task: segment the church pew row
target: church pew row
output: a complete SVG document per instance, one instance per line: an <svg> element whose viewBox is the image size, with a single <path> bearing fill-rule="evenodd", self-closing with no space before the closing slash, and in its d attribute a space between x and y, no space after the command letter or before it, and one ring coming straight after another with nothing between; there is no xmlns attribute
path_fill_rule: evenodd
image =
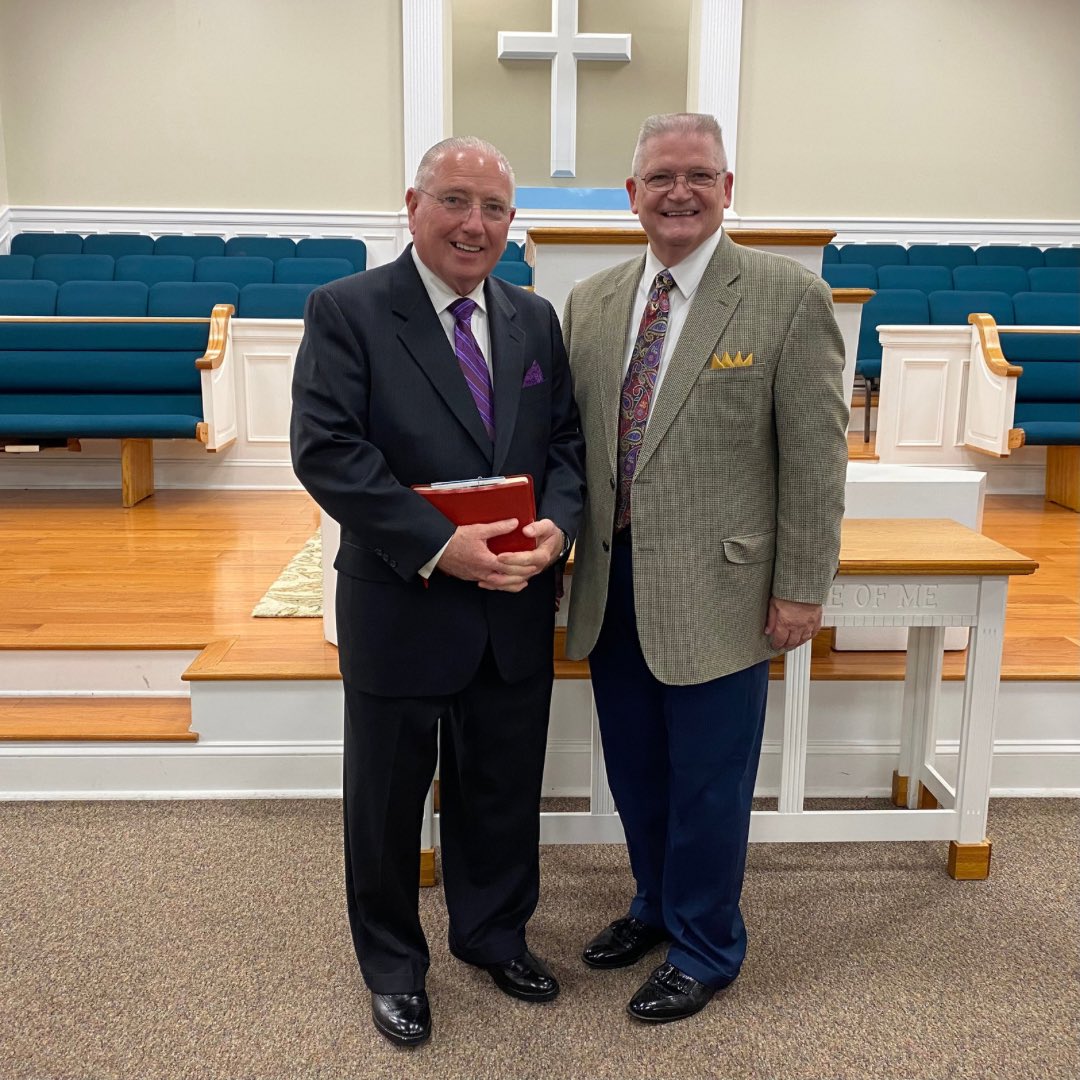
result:
<svg viewBox="0 0 1080 1080"><path fill-rule="evenodd" d="M1075 511L1080 511L1080 321L1073 298L1048 294L1023 294L1015 298L1016 326L1003 325L990 314L972 314L969 319L973 332L964 421L964 446L995 457L1005 457L1022 445L1046 446L1045 498Z"/></svg>
<svg viewBox="0 0 1080 1080"><path fill-rule="evenodd" d="M235 441L237 428L229 332L233 304L216 304L209 317L191 317L186 306L193 298L190 289L205 290L203 285L160 284L149 290L140 282L75 283L66 311L79 308L79 286L122 288L130 308L144 302L155 315L100 317L41 314L0 315L0 445L9 452L61 447L78 450L81 438L120 439L122 505L132 506L153 493L153 439L194 439L211 452L223 451ZM59 293L67 287L42 280L6 284ZM155 294L140 300L140 290Z"/></svg>
<svg viewBox="0 0 1080 1080"><path fill-rule="evenodd" d="M160 282L230 282L240 288L252 284L301 284L313 287L364 270L367 254L361 241L330 239L325 249L339 254L311 255L317 240L294 242L287 238L247 238L246 245L219 252L219 245L227 249L233 241L223 242L220 237L158 237L159 241L176 240L150 252L124 251L132 239L151 239L123 234L112 252L102 250L103 244L91 245L90 240L110 238L106 235L86 237L83 252L62 252L14 250L29 246L13 242L13 253L0 256L0 281L23 280L45 280L60 285L72 282L139 281L151 286ZM495 276L522 286L532 286L532 267L525 263L519 246L509 246L494 271ZM264 254L247 254L256 240L263 241L254 248ZM21 234L14 239L36 238L40 234ZM30 248L47 246L37 238ZM342 245L359 244L359 251Z"/></svg>
<svg viewBox="0 0 1080 1080"><path fill-rule="evenodd" d="M966 324L973 313L989 314L998 324L1080 326L1080 293L1021 292L1013 295L991 290L940 290L926 294L916 289L881 289L865 304L856 356L856 373L864 380L864 441L869 442L872 394L881 379L882 349L877 327L884 325L943 326ZM1070 409L1080 417L1080 358L1076 339L1059 338L1051 345L1050 339L1029 335L1005 341L1005 355L1015 364L1052 362L1054 366L1043 369L1025 385L1019 401L1038 406L1030 416L1044 412L1043 405L1050 406L1047 418L1064 421ZM1033 427L1027 442L1044 446L1051 430Z"/></svg>
<svg viewBox="0 0 1080 1080"><path fill-rule="evenodd" d="M1038 267L1080 267L1080 246L1065 246L1042 249L1033 245L990 244L975 248L970 245L919 243L906 246L894 243L851 243L842 245L828 244L823 251L823 264L846 263L867 264L875 267L903 265L921 266L925 265L945 266L951 269L961 266L1017 266L1027 269Z"/></svg>
<svg viewBox="0 0 1080 1080"><path fill-rule="evenodd" d="M953 289L970 291L985 290L1014 294L1021 292L1080 292L1080 267L1036 267L1028 269L1017 266L988 266L966 265L953 268L943 265L888 265L876 267L868 263L833 263L822 266L822 277L834 288L915 289L928 295L933 292Z"/></svg>

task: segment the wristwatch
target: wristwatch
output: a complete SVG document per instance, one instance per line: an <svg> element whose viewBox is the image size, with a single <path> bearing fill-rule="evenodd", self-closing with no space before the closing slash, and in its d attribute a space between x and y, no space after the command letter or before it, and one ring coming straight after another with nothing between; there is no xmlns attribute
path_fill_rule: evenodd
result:
<svg viewBox="0 0 1080 1080"><path fill-rule="evenodd" d="M560 559L565 559L569 553L572 545L569 537L565 530L561 530L563 538L563 543L559 558Z"/></svg>

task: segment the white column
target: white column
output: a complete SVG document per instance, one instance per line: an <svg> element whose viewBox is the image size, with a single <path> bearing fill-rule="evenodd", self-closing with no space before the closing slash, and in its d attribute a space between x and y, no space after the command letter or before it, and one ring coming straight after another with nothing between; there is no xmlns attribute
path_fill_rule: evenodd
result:
<svg viewBox="0 0 1080 1080"><path fill-rule="evenodd" d="M781 753L781 773L778 803L778 813L801 813L803 809L809 716L809 699L811 656L811 644L809 641L784 654L784 729Z"/></svg>
<svg viewBox="0 0 1080 1080"><path fill-rule="evenodd" d="M697 30L696 86L688 87L688 106L691 110L714 115L722 126L729 170L735 173L738 137L739 94L743 0L697 0L692 24ZM733 205L728 212L734 216L738 188L736 183Z"/></svg>
<svg viewBox="0 0 1080 1080"><path fill-rule="evenodd" d="M956 808L960 816L958 841L962 843L979 843L986 839L986 823L991 775L995 721L1001 662L1008 578L986 577L980 583L978 623L970 635L959 741L959 755L956 792Z"/></svg>
<svg viewBox="0 0 1080 1080"><path fill-rule="evenodd" d="M918 807L919 785L925 764L932 764L936 744L937 714L940 697L945 628L941 626L924 627L912 626L908 630L901 745L903 749L900 772L907 777L907 809L914 809Z"/></svg>
<svg viewBox="0 0 1080 1080"><path fill-rule="evenodd" d="M404 179L407 186L411 184L421 157L426 150L450 134L447 119L446 84L449 68L449 29L446 23L448 12L444 0L402 0L403 117Z"/></svg>

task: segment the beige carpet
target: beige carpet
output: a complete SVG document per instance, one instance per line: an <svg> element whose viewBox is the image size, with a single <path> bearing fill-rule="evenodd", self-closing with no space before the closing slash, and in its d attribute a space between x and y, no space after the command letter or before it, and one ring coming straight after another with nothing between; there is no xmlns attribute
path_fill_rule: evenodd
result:
<svg viewBox="0 0 1080 1080"><path fill-rule="evenodd" d="M322 600L322 557L321 534L317 532L292 559L256 605L252 612L253 617L321 617L323 613Z"/></svg>
<svg viewBox="0 0 1080 1080"><path fill-rule="evenodd" d="M993 874L988 882L953 882L945 872L945 843L751 844L744 903L751 941L744 975L695 1019L653 1029L633 1022L623 1010L650 963L626 971L592 972L577 959L583 941L627 904L631 882L623 846L547 846L542 849L542 896L529 939L563 982L556 1002L538 1007L504 998L485 974L450 957L442 889L423 889L420 909L433 952L428 982L436 1031L430 1044L415 1051L397 1051L375 1033L348 934L342 880L340 804L336 801L104 802L0 802L0 1078L6 1080L646 1080L1076 1080L1080 1073L1077 913L1080 890L1080 801L997 799L990 804Z"/></svg>

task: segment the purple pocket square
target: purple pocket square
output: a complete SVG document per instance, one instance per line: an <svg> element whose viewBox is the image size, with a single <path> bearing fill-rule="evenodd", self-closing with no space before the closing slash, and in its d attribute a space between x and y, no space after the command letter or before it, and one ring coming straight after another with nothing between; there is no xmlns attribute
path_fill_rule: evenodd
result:
<svg viewBox="0 0 1080 1080"><path fill-rule="evenodd" d="M522 385L523 389L544 383L543 373L538 361L534 361L527 371L526 371Z"/></svg>

